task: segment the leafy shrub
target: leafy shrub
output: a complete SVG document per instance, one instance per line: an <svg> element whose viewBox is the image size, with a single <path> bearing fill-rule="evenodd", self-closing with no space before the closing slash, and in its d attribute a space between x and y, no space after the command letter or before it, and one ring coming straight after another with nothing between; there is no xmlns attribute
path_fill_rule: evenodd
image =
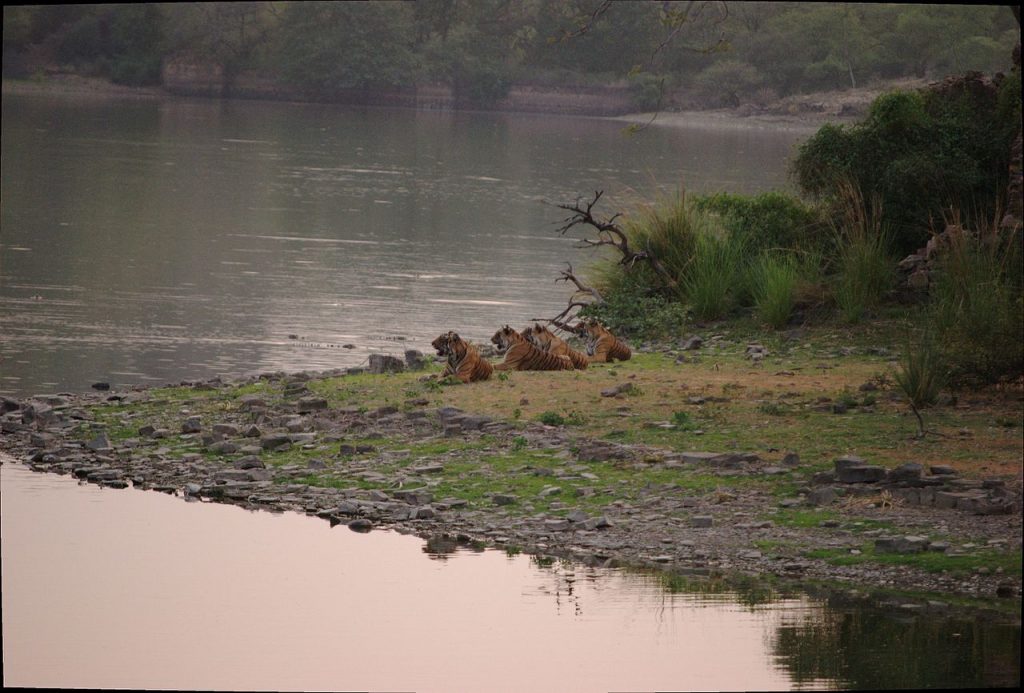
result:
<svg viewBox="0 0 1024 693"><path fill-rule="evenodd" d="M751 99L765 83L764 75L754 66L742 61L729 59L717 61L695 77L694 84L700 93L711 103L715 105L736 106Z"/></svg>
<svg viewBox="0 0 1024 693"><path fill-rule="evenodd" d="M800 147L791 169L801 189L826 201L835 200L842 186L851 180L872 202L876 199L887 211L896 246L902 252L911 252L923 244L932 225L950 205L977 208L978 218L990 218L993 208L991 191L1005 189L1011 142L1019 125L1020 109L1000 92L1019 89L1019 75L1006 79L997 92L976 79L941 90L893 92L877 97L864 121L851 126L827 124Z"/></svg>
<svg viewBox="0 0 1024 693"><path fill-rule="evenodd" d="M637 276L641 273L636 272L624 278L620 277L614 288L605 288L605 303L591 305L580 311L580 315L597 319L617 335L624 338L654 339L676 335L682 332L686 322L686 309L682 303L659 292L654 292Z"/></svg>
<svg viewBox="0 0 1024 693"><path fill-rule="evenodd" d="M700 196L692 196L693 206L697 210L715 213L729 232L744 238L752 251L769 248L812 248L820 246L827 237L826 228L817 209L806 204L795 197L776 191L750 196L727 193L718 193Z"/></svg>

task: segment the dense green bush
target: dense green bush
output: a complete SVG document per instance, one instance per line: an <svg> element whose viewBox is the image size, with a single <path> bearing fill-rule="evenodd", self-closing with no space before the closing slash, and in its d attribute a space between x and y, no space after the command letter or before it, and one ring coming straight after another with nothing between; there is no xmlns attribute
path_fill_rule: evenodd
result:
<svg viewBox="0 0 1024 693"><path fill-rule="evenodd" d="M802 190L828 203L836 200L841 186L853 182L869 200L876 200L884 207L893 232L896 249L908 253L925 244L930 230L942 230L944 217L951 207L969 210L970 222L991 218L1006 184L1010 145L1020 121L1019 104L1011 104L1009 94L1019 93L1019 75L1005 79L998 90L988 88L978 79L969 78L955 86L941 90L893 92L877 98L865 119L854 126L826 125L801 146L791 169Z"/></svg>
<svg viewBox="0 0 1024 693"><path fill-rule="evenodd" d="M729 232L742 238L752 251L770 248L798 248L808 250L822 246L828 240L827 229L817 209L790 195L775 191L749 196L722 192L699 196L691 196L693 207L697 210L715 213Z"/></svg>
<svg viewBox="0 0 1024 693"><path fill-rule="evenodd" d="M618 335L625 338L654 339L668 337L681 333L686 323L686 308L681 302L660 292L652 292L646 278L641 279L641 272L620 276L615 286L605 294L605 302L589 306L580 311L580 315L597 319Z"/></svg>

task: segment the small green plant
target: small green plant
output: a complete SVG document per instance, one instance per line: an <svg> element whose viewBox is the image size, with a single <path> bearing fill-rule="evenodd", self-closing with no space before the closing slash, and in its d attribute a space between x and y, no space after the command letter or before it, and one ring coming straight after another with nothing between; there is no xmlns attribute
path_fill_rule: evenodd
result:
<svg viewBox="0 0 1024 693"><path fill-rule="evenodd" d="M918 340L916 344L906 344L899 368L894 378L897 385L906 396L918 423L918 438L925 436L924 424L920 410L934 405L947 380L947 369L931 336L925 332Z"/></svg>
<svg viewBox="0 0 1024 693"><path fill-rule="evenodd" d="M522 451L527 445L527 439L523 436L516 436L513 440L512 445L512 449L517 452Z"/></svg>
<svg viewBox="0 0 1024 693"><path fill-rule="evenodd" d="M759 412L772 416L782 416L786 414L786 412L782 406L777 403L771 402L764 402L757 407Z"/></svg>
<svg viewBox="0 0 1024 693"><path fill-rule="evenodd" d="M520 408L515 408L512 413L513 419L517 420L521 418L522 412Z"/></svg>
<svg viewBox="0 0 1024 693"><path fill-rule="evenodd" d="M556 412L548 411L543 412L537 417L540 422L546 425L555 426L563 426L566 422L564 417Z"/></svg>
<svg viewBox="0 0 1024 693"><path fill-rule="evenodd" d="M843 391L836 398L837 403L841 404L848 408L858 407L859 403L855 395L848 387L844 387Z"/></svg>
<svg viewBox="0 0 1024 693"><path fill-rule="evenodd" d="M696 423L688 412L682 411L675 411L673 414L672 421L677 428L681 430L692 430L696 428Z"/></svg>
<svg viewBox="0 0 1024 693"><path fill-rule="evenodd" d="M502 382L506 382L509 378L509 374L508 373L503 371L498 374L498 380Z"/></svg>

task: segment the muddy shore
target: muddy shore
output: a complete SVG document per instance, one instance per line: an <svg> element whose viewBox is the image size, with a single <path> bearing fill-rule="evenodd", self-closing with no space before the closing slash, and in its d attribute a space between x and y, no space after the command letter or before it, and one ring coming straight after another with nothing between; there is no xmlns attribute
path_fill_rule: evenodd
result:
<svg viewBox="0 0 1024 693"><path fill-rule="evenodd" d="M579 561L590 565L643 567L683 576L750 576L802 583L828 582L857 592L878 589L920 594L892 602L908 609L941 608L943 598L1007 598L1020 609L1020 577L981 567L971 572L928 572L912 565L869 563L838 565L813 555L815 550L857 553L867 540L895 551L960 553L1020 551L1021 517L1019 506L988 514L960 509L856 501L866 493L850 492L844 504L826 499L837 512L851 511L850 519L807 528L772 521L777 508L810 507L822 502L811 473L802 474L798 455L777 463L754 456L683 453L583 438L562 426L503 421L448 407L430 407L424 397L385 407L333 406L317 394L315 385L324 378L345 378L344 370L327 373L263 374L233 383L211 382L183 384L172 391L140 388L84 394L56 394L2 402L0 460L25 464L35 471L62 474L113 489L135 488L277 512L302 512L357 531L388 528L437 540L478 544ZM691 494L677 486L649 484L637 494L614 499L596 509L585 502L590 495L608 493L595 459L625 470L684 471L698 467L723 476L785 474L802 485L792 497L781 499L754 487ZM548 469L525 464L506 472L537 479L536 497L551 502L537 513L532 498L491 492L469 500L452 491L452 484L480 478L467 473L452 480L451 470L488 454L521 449L543 451L554 461ZM439 442L466 446L465 450L420 454ZM933 533L965 538L949 546L925 539ZM366 438L389 441L388 445L359 445ZM327 477L350 481L324 485Z"/></svg>
<svg viewBox="0 0 1024 693"><path fill-rule="evenodd" d="M726 109L688 110L664 110L658 113L637 113L615 116L594 115L640 126L675 127L683 126L805 130L811 133L826 122L846 123L853 122L866 111L867 103L883 89L874 89L802 96L783 100L769 107L756 109L745 107ZM201 97L175 95L161 87L131 87L115 84L104 79L61 73L57 73L41 79L29 80L3 79L2 94L23 95L60 95L91 99L166 100L205 98ZM920 85L916 82L904 86L911 87Z"/></svg>

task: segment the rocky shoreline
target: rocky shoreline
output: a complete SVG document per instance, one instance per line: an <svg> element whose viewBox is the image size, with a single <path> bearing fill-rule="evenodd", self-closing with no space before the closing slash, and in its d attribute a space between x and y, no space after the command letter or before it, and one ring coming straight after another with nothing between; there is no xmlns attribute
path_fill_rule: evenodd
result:
<svg viewBox="0 0 1024 693"><path fill-rule="evenodd" d="M814 556L814 550L859 554L865 542L874 542L874 552L961 554L1018 551L1021 543L1020 493L1000 483L960 479L954 469L881 469L856 458L837 459L834 473L801 474L799 455L791 452L775 463L752 453L685 453L584 438L562 426L501 421L415 398L385 407L334 406L309 387L321 379L346 377L341 370L324 373L261 374L238 382L183 383L178 390L220 398L214 411L166 400L163 389L141 388L85 394L40 395L22 401L0 400L0 452L38 472L59 473L114 489L132 487L259 510L302 512L361 532L384 527L456 544L476 544L572 559L589 565L642 567L691 576L747 575L788 581L840 583L855 591L881 589L926 593L931 596L894 602L908 609L943 608L942 597L1011 598L1019 611L1020 579L981 567L968 574L925 571L910 565L863 562L842 566ZM471 501L451 493L451 483L439 480L466 458L458 453L416 454L412 448L447 441L478 445L478 450L524 449L549 451L555 461L549 469L524 465L510 473L535 478L546 512L535 512L532 498L490 491ZM597 460L636 470L700 470L724 477L782 474L804 480L791 498L779 499L761 489L732 486L709 493L688 493L679 486L648 484L638 496L612 500L596 512L583 506L586 497L609 492L591 466ZM778 508L823 507L856 512L856 517L805 527L768 520ZM311 476L322 473L360 482L334 485L311 484ZM116 423L98 421L99 410L117 407ZM967 538L959 543L928 541L928 533ZM253 386L271 386L275 395L243 393ZM271 456L290 451L309 453L284 462ZM386 446L358 443L369 437L394 442ZM884 521L884 528L865 527L864 517Z"/></svg>

